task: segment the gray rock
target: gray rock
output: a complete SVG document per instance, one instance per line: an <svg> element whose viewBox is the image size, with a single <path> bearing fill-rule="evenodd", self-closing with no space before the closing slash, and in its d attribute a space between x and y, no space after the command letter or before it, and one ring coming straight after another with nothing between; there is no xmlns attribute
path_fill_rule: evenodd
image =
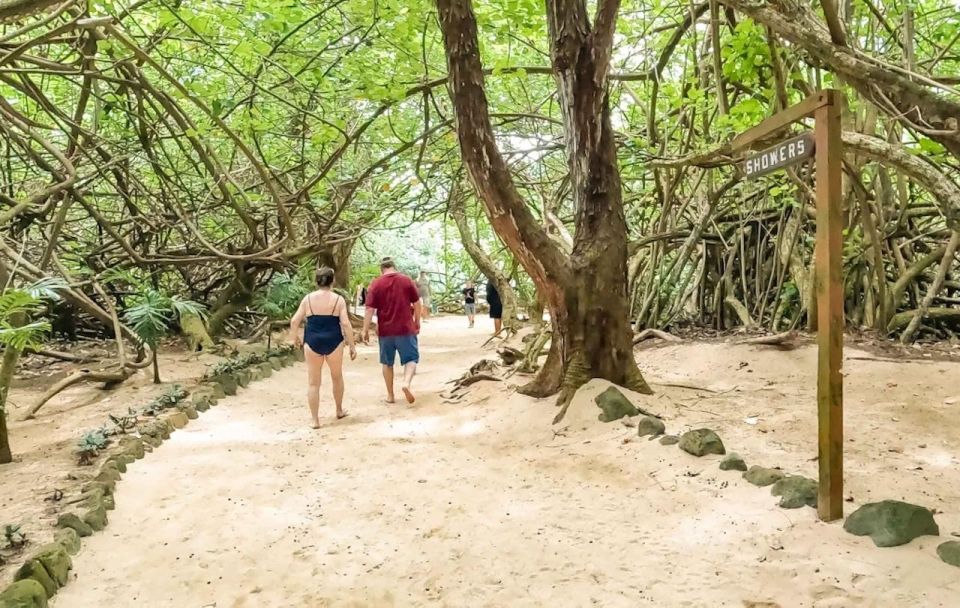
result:
<svg viewBox="0 0 960 608"><path fill-rule="evenodd" d="M223 386L217 382L209 382L205 384L205 388L209 389L212 395L214 401L213 406L217 400L225 398L226 395L223 389Z"/></svg>
<svg viewBox="0 0 960 608"><path fill-rule="evenodd" d="M930 510L920 506L900 501L886 500L876 503L870 503L862 506L849 516L844 523L844 529L849 533L860 536L869 535L877 547L891 547L905 544L920 536L927 535L939 535L939 529Z"/></svg>
<svg viewBox="0 0 960 608"><path fill-rule="evenodd" d="M92 493L99 489L106 496L112 496L115 488L115 482L107 482L93 481L85 484L81 487L81 493L86 494Z"/></svg>
<svg viewBox="0 0 960 608"><path fill-rule="evenodd" d="M84 498L84 505L88 508L96 508L102 505L106 510L113 510L115 507L115 502L113 496L107 494L100 488L93 488L81 496Z"/></svg>
<svg viewBox="0 0 960 608"><path fill-rule="evenodd" d="M727 471L731 470L742 471L747 471L747 465L741 456L736 453L730 453L722 459L719 465L720 470Z"/></svg>
<svg viewBox="0 0 960 608"><path fill-rule="evenodd" d="M135 457L123 451L119 451L108 458L107 462L111 462L115 464L117 469L120 473L126 473L129 465L136 461Z"/></svg>
<svg viewBox="0 0 960 608"><path fill-rule="evenodd" d="M54 541L65 549L69 555L76 555L79 551L81 547L81 542L80 537L77 531L71 528L62 528L55 531Z"/></svg>
<svg viewBox="0 0 960 608"><path fill-rule="evenodd" d="M280 357L276 356L272 356L268 358L268 362L274 371L278 371L282 369L284 365Z"/></svg>
<svg viewBox="0 0 960 608"><path fill-rule="evenodd" d="M663 421L653 416L643 416L637 421L638 436L651 436L655 437L661 435L665 432L665 425Z"/></svg>
<svg viewBox="0 0 960 608"><path fill-rule="evenodd" d="M937 553L943 562L953 566L960 567L960 541L947 541L937 546Z"/></svg>
<svg viewBox="0 0 960 608"><path fill-rule="evenodd" d="M659 441L660 445L674 445L680 442L680 438L673 435L666 435L661 437Z"/></svg>
<svg viewBox="0 0 960 608"><path fill-rule="evenodd" d="M47 608L47 595L43 586L35 580L29 579L16 582L8 587L0 593L0 608Z"/></svg>
<svg viewBox="0 0 960 608"><path fill-rule="evenodd" d="M122 478L115 464L109 462L104 464L99 474L93 479L96 481L106 483L114 483ZM112 464L114 466L106 466Z"/></svg>
<svg viewBox="0 0 960 608"><path fill-rule="evenodd" d="M748 471L743 474L743 478L750 483L759 487L763 487L771 485L785 477L785 473L781 470L776 468L767 468L754 465L750 467Z"/></svg>
<svg viewBox="0 0 960 608"><path fill-rule="evenodd" d="M703 428L685 432L681 437L679 443L679 448L695 456L700 457L709 454L723 455L726 451L724 446L720 438L714 431Z"/></svg>
<svg viewBox="0 0 960 608"><path fill-rule="evenodd" d="M792 509L805 506L816 507L818 496L818 481L801 476L787 476L774 483L771 489L771 495L780 496L779 506L783 508Z"/></svg>
<svg viewBox="0 0 960 608"><path fill-rule="evenodd" d="M208 394L194 394L192 398L192 405L196 412L200 413L208 411L212 405L212 397Z"/></svg>
<svg viewBox="0 0 960 608"><path fill-rule="evenodd" d="M93 535L93 529L74 513L64 513L59 516L56 524L58 528L69 529L73 530L81 537L87 537Z"/></svg>
<svg viewBox="0 0 960 608"><path fill-rule="evenodd" d="M236 382L239 387L245 388L249 385L252 380L252 373L248 369L236 370L232 375L236 381Z"/></svg>
<svg viewBox="0 0 960 608"><path fill-rule="evenodd" d="M138 460L145 456L145 452L142 439L131 436L124 436L119 441L119 445L122 453L126 454Z"/></svg>
<svg viewBox="0 0 960 608"><path fill-rule="evenodd" d="M294 362L303 362L305 358L304 354L303 349L294 349L291 354Z"/></svg>
<svg viewBox="0 0 960 608"><path fill-rule="evenodd" d="M216 377L216 382L224 393L225 395L230 396L236 395L238 388L237 380L230 374L223 374Z"/></svg>
<svg viewBox="0 0 960 608"><path fill-rule="evenodd" d="M602 411L597 418L602 422L612 422L620 419L626 416L635 416L640 413L635 406L615 387L611 386L595 398L595 402Z"/></svg>
<svg viewBox="0 0 960 608"><path fill-rule="evenodd" d="M189 420L193 420L198 419L199 415L195 407L191 405L186 405L181 408L181 411L186 415Z"/></svg>
<svg viewBox="0 0 960 608"><path fill-rule="evenodd" d="M181 411L177 411L171 413L166 416L166 421L175 429L179 429L185 427L189 421L187 414Z"/></svg>
<svg viewBox="0 0 960 608"><path fill-rule="evenodd" d="M87 511L83 517L83 521L94 531L101 531L107 526L107 515L105 506L102 504Z"/></svg>
<svg viewBox="0 0 960 608"><path fill-rule="evenodd" d="M258 366L259 370L260 377L263 379L271 377L274 371L272 366L268 361L267 363L263 363Z"/></svg>

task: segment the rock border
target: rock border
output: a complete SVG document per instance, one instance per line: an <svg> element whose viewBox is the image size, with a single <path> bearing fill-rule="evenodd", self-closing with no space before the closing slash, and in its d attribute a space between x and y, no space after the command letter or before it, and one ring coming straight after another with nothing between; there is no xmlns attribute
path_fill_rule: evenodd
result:
<svg viewBox="0 0 960 608"><path fill-rule="evenodd" d="M103 452L105 458L94 476L82 486L80 498L72 502L74 508L60 513L56 523L55 541L31 553L15 574L13 583L0 591L0 608L46 608L50 599L69 582L68 574L72 567L71 557L81 550L81 539L103 530L108 524L107 512L115 508L114 492L116 485L130 465L143 458L170 437L173 432L184 427L228 395L235 395L239 387L248 387L252 382L270 377L273 372L303 360L303 352L292 347L253 352L221 361L211 366L198 384L179 403L137 426L137 434L125 434L112 446ZM209 371L219 368L223 370L212 376Z"/></svg>

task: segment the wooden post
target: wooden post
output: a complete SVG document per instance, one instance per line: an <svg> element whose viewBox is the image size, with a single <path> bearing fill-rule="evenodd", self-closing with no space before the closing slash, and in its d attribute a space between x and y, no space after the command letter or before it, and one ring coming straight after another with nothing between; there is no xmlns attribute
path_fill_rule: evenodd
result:
<svg viewBox="0 0 960 608"><path fill-rule="evenodd" d="M821 91L823 104L815 110L816 172L816 278L818 333L818 374L819 480L818 511L821 520L832 521L843 517L843 385L842 376L844 319L842 265L842 233L843 227L841 169L842 154L841 123L842 99L838 90Z"/></svg>

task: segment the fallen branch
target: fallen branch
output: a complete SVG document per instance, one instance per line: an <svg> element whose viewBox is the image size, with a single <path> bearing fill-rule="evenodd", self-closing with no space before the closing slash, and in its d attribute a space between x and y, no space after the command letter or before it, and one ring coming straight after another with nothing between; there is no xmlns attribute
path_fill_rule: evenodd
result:
<svg viewBox="0 0 960 608"><path fill-rule="evenodd" d="M762 345L781 346L791 348L796 347L795 340L799 334L795 329L788 331L773 335L750 338L739 340L733 343L740 345Z"/></svg>
<svg viewBox="0 0 960 608"><path fill-rule="evenodd" d="M633 343L635 345L652 338L658 338L665 341L672 342L682 342L683 339L667 332L660 330L649 328L641 331L634 336Z"/></svg>
<svg viewBox="0 0 960 608"><path fill-rule="evenodd" d="M45 349L25 349L24 353L27 354L46 357L63 361L78 363L88 363L98 361L95 357L84 355L77 355L69 353Z"/></svg>
<svg viewBox="0 0 960 608"><path fill-rule="evenodd" d="M80 370L61 380L49 388L28 410L22 419L24 421L33 419L38 411L51 399L64 390L76 384L83 382L103 382L110 385L122 382L129 378L135 372L125 366L115 371L102 371Z"/></svg>

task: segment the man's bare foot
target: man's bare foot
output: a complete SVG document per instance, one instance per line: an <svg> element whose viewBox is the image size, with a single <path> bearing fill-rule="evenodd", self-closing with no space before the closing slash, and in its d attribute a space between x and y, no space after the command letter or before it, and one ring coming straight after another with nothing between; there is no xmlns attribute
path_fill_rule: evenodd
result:
<svg viewBox="0 0 960 608"><path fill-rule="evenodd" d="M415 403L415 397L410 388L405 385L402 390L406 400L409 404Z"/></svg>
<svg viewBox="0 0 960 608"><path fill-rule="evenodd" d="M337 413L337 420L345 418L349 416L349 412L343 411Z"/></svg>

